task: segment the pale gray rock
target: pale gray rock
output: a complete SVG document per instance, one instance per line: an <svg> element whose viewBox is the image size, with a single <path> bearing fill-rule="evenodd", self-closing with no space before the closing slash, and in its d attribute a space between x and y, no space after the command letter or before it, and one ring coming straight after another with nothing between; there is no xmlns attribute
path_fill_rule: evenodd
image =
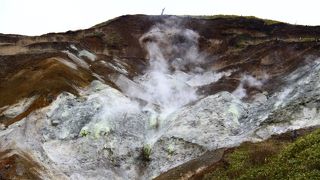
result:
<svg viewBox="0 0 320 180"><path fill-rule="evenodd" d="M159 116L157 106L151 105L147 108L139 101L129 98L119 91L98 81L94 81L87 89L81 90L78 97L69 93L63 93L49 106L32 113L24 119L11 125L6 129L0 131L0 150L17 149L16 153L26 153L50 171L43 171L41 175L54 179L107 179L112 176L116 179L149 179L158 175L189 160L199 157L207 151L222 147L234 146L245 141L259 141L267 138L274 134L320 124L320 64L317 62L298 69L283 80L284 84L277 92L263 93L257 95L252 102L244 102L227 92L220 92L188 104L169 115L164 119Z"/></svg>
<svg viewBox="0 0 320 180"><path fill-rule="evenodd" d="M172 137L181 138L189 142L194 143L207 148L208 149L214 149L222 145L225 145L225 139L231 136L235 136L241 132L241 128L242 124L241 119L245 116L247 116L247 104L242 102L230 93L226 92L221 92L214 95L202 99L192 106L188 106L180 110L172 115L169 120L171 123L166 134L163 136L168 137Z"/></svg>

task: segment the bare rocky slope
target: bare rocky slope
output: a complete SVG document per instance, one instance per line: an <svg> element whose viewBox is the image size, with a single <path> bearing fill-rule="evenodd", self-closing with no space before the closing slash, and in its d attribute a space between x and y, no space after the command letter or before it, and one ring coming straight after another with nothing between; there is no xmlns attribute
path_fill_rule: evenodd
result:
<svg viewBox="0 0 320 180"><path fill-rule="evenodd" d="M273 135L319 125L320 91L320 27L294 25L251 17L222 16L208 17L149 16L141 15L131 15L116 18L88 29L63 33L52 33L34 37L0 34L0 179L147 179L154 178L161 174L166 178L189 178L210 167L221 159L227 148L236 146L245 141L257 142L267 139ZM176 171L175 166L181 173L175 177Z"/></svg>

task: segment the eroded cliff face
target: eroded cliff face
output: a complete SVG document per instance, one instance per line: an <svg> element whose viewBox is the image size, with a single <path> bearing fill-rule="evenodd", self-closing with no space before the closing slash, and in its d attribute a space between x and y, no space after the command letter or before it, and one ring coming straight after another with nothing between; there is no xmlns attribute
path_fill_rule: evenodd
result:
<svg viewBox="0 0 320 180"><path fill-rule="evenodd" d="M0 35L0 129L0 178L81 179L150 179L168 170L216 149L235 146L245 141L260 141L279 133L320 124L319 114L320 60L319 27L305 27L244 17L195 18L170 16L149 16L138 15L120 17L85 30L32 37Z"/></svg>

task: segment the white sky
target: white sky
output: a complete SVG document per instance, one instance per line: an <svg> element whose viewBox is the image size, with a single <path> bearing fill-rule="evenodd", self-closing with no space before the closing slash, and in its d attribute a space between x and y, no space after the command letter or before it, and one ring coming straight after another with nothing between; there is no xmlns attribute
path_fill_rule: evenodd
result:
<svg viewBox="0 0 320 180"><path fill-rule="evenodd" d="M315 25L320 25L320 1L316 0L246 0L198 0L194 1L188 0L0 0L0 33L20 34L29 35L38 35L50 32L58 32L70 30L84 29L118 16L128 14L142 14L159 15L165 6L165 14L184 15L209 15L222 14L251 15L263 18L278 20L294 24Z"/></svg>

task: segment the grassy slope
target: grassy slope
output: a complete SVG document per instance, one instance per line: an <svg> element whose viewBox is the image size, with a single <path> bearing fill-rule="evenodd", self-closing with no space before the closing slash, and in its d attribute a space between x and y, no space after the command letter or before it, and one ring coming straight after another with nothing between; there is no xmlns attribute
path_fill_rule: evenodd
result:
<svg viewBox="0 0 320 180"><path fill-rule="evenodd" d="M267 19L263 19L253 16L246 16L230 15L225 15L221 14L219 15L213 15L209 16L211 15L204 16L206 15L202 16L193 16L196 17L206 19L215 19L219 18L232 19L240 18L251 19L262 20L267 25L271 25L275 24L284 23L279 21Z"/></svg>
<svg viewBox="0 0 320 180"><path fill-rule="evenodd" d="M294 142L286 141L281 141L273 139L258 143L243 143L241 146L225 156L224 160L219 163L216 167L215 170L206 175L205 174L205 179L320 179L320 128L311 133L303 136Z"/></svg>

